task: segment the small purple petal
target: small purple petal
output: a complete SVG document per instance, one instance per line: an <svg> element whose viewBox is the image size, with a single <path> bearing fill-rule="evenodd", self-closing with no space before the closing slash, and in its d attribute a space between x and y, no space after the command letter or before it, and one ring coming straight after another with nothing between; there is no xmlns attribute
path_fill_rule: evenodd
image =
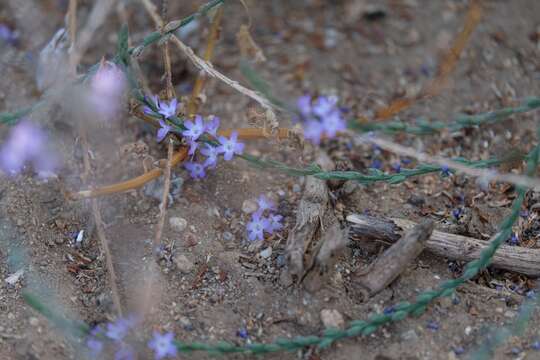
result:
<svg viewBox="0 0 540 360"><path fill-rule="evenodd" d="M308 120L304 125L304 135L305 139L309 140L313 143L317 145L320 143L323 131L323 127L322 127L321 123L315 120Z"/></svg>
<svg viewBox="0 0 540 360"><path fill-rule="evenodd" d="M158 332L154 332L152 340L148 343L148 347L155 351L154 352L156 360L159 360L169 356L174 358L177 354L177 349L173 342L174 338L174 334L170 332L162 335Z"/></svg>
<svg viewBox="0 0 540 360"><path fill-rule="evenodd" d="M187 162L185 165L186 169L191 172L190 173L191 177L195 179L201 179L205 177L206 176L204 164L201 164L193 162Z"/></svg>
<svg viewBox="0 0 540 360"><path fill-rule="evenodd" d="M281 221L283 217L280 215L270 215L269 220L269 224L267 228L267 232L271 234L275 233L274 232L279 230L283 228Z"/></svg>
<svg viewBox="0 0 540 360"><path fill-rule="evenodd" d="M219 139L221 146L218 147L218 152L224 154L224 160L229 161L233 159L234 154L243 154L244 144L237 142L238 135L238 131L233 131L231 134L230 140L222 136Z"/></svg>
<svg viewBox="0 0 540 360"><path fill-rule="evenodd" d="M275 204L264 195L260 195L257 201L259 207L259 211L260 210L264 212L266 210L271 210L275 208Z"/></svg>
<svg viewBox="0 0 540 360"><path fill-rule="evenodd" d="M260 217L257 213L252 216L252 220L246 225L246 227L248 234L248 239L251 241L260 240L264 240L264 231L267 231L269 224L269 220L263 217Z"/></svg>
<svg viewBox="0 0 540 360"><path fill-rule="evenodd" d="M206 131L207 132L211 135L215 137L217 137L217 131L220 125L220 118L216 116L211 116L209 121L207 121L205 125Z"/></svg>
<svg viewBox="0 0 540 360"><path fill-rule="evenodd" d="M161 142L167 135L170 131L171 130L171 126L168 125L162 120L159 121L161 127L162 128L158 129L157 135L156 137L158 142Z"/></svg>

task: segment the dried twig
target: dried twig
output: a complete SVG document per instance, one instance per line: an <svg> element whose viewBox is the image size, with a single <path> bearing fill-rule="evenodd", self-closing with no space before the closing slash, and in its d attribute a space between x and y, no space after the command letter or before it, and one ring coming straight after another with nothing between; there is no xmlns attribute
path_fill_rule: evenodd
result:
<svg viewBox="0 0 540 360"><path fill-rule="evenodd" d="M101 249L105 256L106 266L110 279L113 302L116 308L118 315L122 317L122 309L117 282L116 274L112 260L112 256L105 234L97 199L91 199L91 207ZM70 26L69 33L72 34L71 40L72 42L71 46L70 63L71 71L76 75L76 68L87 44L83 42L83 46L80 46L75 37L77 24L76 19L77 0L71 0L68 11L69 25ZM89 154L89 146L87 138L87 133L83 123L80 129L80 136L83 149L83 155L84 171L82 174L83 181L87 183L88 177L91 173L91 168ZM108 10L102 15L103 19L97 17L95 13L100 11L96 10L100 6L101 2L97 2L94 8L86 27L83 31L84 36L90 36L96 28L100 25ZM81 36L81 41L90 41L86 40Z"/></svg>
<svg viewBox="0 0 540 360"><path fill-rule="evenodd" d="M387 287L405 270L408 265L418 257L425 247L425 243L429 238L433 230L434 222L429 220L415 226L411 229L372 263L366 269L362 269L359 273L355 274L354 283L359 286L363 296L363 300L373 296Z"/></svg>
<svg viewBox="0 0 540 360"><path fill-rule="evenodd" d="M413 228L417 223L402 219L388 219L358 214L351 214L346 218L350 225L349 236L352 241L368 245L375 240L391 243L397 241L402 230ZM489 246L489 242L469 237L447 233L435 230L426 243L426 249L432 253L452 260L469 261L478 259L482 251ZM540 249L527 248L516 246L501 245L495 254L491 266L532 276L540 276Z"/></svg>

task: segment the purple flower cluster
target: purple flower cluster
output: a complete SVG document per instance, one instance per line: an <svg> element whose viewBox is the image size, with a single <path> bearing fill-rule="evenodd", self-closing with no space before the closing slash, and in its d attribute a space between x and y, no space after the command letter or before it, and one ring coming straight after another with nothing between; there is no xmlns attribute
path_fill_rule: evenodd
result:
<svg viewBox="0 0 540 360"><path fill-rule="evenodd" d="M258 210L253 213L251 221L246 226L249 241L264 240L264 233L272 234L282 228L283 226L281 222L283 218L281 215L273 213L275 206L272 201L263 195L260 196L257 201L258 205ZM266 212L267 216L264 216Z"/></svg>
<svg viewBox="0 0 540 360"><path fill-rule="evenodd" d="M184 166L189 171L192 178L197 179L203 179L206 175L206 169L212 169L216 167L219 155L223 154L224 160L229 161L233 159L234 155L239 155L243 153L244 148L244 144L238 141L238 132L233 131L229 138L216 135L220 125L220 117L210 116L205 120L201 115L196 115L194 119L185 121L184 124L185 130L180 133L188 143L189 149L188 153L191 157L191 161L186 162ZM173 127L166 122L166 119L176 115L182 104L178 103L175 98L168 103L162 102L155 94L145 101L152 106L144 106L144 113L155 116L160 114L160 128L157 133L157 141L160 142L166 137L169 132L173 131ZM200 147L204 134L208 134L210 139L218 139L218 144L214 145L207 142L199 152L207 158L201 164L193 161L197 151Z"/></svg>
<svg viewBox="0 0 540 360"><path fill-rule="evenodd" d="M219 145L215 146L211 144L206 143L200 153L206 157L205 161L201 163L190 161L185 164L186 169L190 172L191 177L195 179L200 179L205 177L207 168L212 169L216 167L219 155L223 154L224 160L228 161L232 160L235 154L242 154L244 149L244 144L238 141L238 133L234 130L229 138L220 135L218 138ZM199 138L205 133L209 133L212 137L216 137L219 126L219 118L214 116L205 122L202 117L197 115L193 121L186 121L184 124L187 129L182 134L187 140L190 146L189 153L193 158L199 145Z"/></svg>
<svg viewBox="0 0 540 360"><path fill-rule="evenodd" d="M121 318L114 322L108 323L105 327L97 326L92 329L86 343L92 357L97 359L104 350L107 344L111 344L115 346L115 360L128 360L136 358L134 348L126 342L126 338L129 333L138 323L138 319L132 316L127 318ZM159 360L169 356L174 358L177 354L177 349L174 343L174 334L170 332L163 335L158 332L154 332L153 337L147 346L154 351L155 359Z"/></svg>
<svg viewBox="0 0 540 360"><path fill-rule="evenodd" d="M122 102L122 97L126 89L126 81L124 73L113 63L107 62L103 62L100 66L96 73L92 78L90 84L89 104L92 108L92 110L98 114L102 120L106 121L114 118L119 112L121 110L120 105Z"/></svg>
<svg viewBox="0 0 540 360"><path fill-rule="evenodd" d="M26 164L30 163L33 167L40 177L46 178L52 175L58 164L58 160L56 154L49 149L47 142L47 137L45 133L41 128L26 120L22 120L11 131L8 138L0 148L0 170L10 175L16 175L20 173Z"/></svg>
<svg viewBox="0 0 540 360"><path fill-rule="evenodd" d="M337 105L337 97L327 96L320 96L314 99L309 95L303 95L297 101L297 107L303 123L304 131L304 137L309 140L318 145L323 137L331 138L335 137L337 133L346 129L346 123L341 110Z"/></svg>

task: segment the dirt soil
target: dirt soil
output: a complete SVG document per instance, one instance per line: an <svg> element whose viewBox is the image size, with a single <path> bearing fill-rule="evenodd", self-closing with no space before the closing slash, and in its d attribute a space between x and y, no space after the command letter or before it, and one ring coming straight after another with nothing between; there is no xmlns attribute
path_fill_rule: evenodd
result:
<svg viewBox="0 0 540 360"><path fill-rule="evenodd" d="M181 232L165 221L163 257L157 265L150 249L159 212L162 184L159 180L139 190L100 198L99 202L125 314L143 309L148 313L136 336L144 343L154 330L172 331L184 341L268 342L279 337L320 334L323 329L321 309L336 309L346 321L360 319L402 300L412 301L415 295L461 273L463 264L424 252L390 287L363 304L351 288L355 272L376 257L352 243L340 257L318 291L309 292L301 286L284 286L281 275L285 266L284 253L287 236L293 226L304 179L254 169L242 160L221 163L202 181L193 181L182 168L174 169L173 199L166 218L184 218L187 225ZM254 66L282 99L293 99L306 92L337 94L351 116L373 116L374 110L396 98L417 93L435 74L440 56L461 28L468 8L468 1L321 1L248 1L252 35L268 60ZM81 142L75 125L77 113L66 103L48 107L31 117L48 127L64 157L58 180L41 181L29 172L16 178L0 178L0 359L81 359L82 348L27 305L20 294L24 288L39 293L46 302L72 317L95 325L115 318L110 282L96 232L89 201L68 201L65 191L84 189ZM369 336L341 341L327 349L267 355L269 359L463 359L482 344L490 331L514 320L525 293L535 285L534 279L503 271L488 270L458 290L454 297L437 300L423 315L385 326ZM483 16L443 94L421 101L399 115L399 119L411 122L420 117L448 121L457 113L477 113L517 104L523 98L540 94L540 2L536 0L485 1ZM484 239L495 232L515 196L513 187L495 184L483 193L474 179L459 175L443 178L437 174L416 178L399 185L353 186L335 201L341 218L358 211L418 221L429 216L441 227L454 224L457 233ZM0 111L13 110L40 98L35 82L35 64L40 50L63 24L67 1L5 0L0 3L0 21L18 32L18 43L0 45ZM481 160L516 149L525 152L535 143L534 132L540 113L518 115L504 123L422 138L406 135L395 136L394 141L435 154ZM142 140L155 160L166 157L166 147L155 142L154 130L136 118L127 115L116 124L90 128L92 184L104 185L143 174L142 160L135 154L121 154L120 147ZM213 61L217 69L247 85L239 69L240 54L235 35L248 18L241 2L230 1L225 5L222 30ZM224 127L248 126L248 109L258 106L223 83L209 80L200 113L220 116ZM391 171L399 156L355 143L352 136L324 143L322 149L345 169L367 170L378 159L383 170ZM242 205L264 193L275 198L286 225L282 232L255 244L246 239L245 224L250 220ZM282 142L250 141L246 151L297 166L309 165L316 153L313 146L300 150ZM80 69L114 53L122 12L115 10L96 33ZM526 333L512 338L496 351L495 359L540 359L540 351L530 348L539 338L539 314L535 314ZM173 81L179 96L188 96L198 71L173 47ZM125 1L132 43L137 43L155 27L138 1ZM161 53L156 45L140 56L141 67L155 93L163 89ZM201 54L204 48L210 21L204 17L184 40ZM169 19L187 17L203 3L199 1L169 2ZM538 247L536 226L520 239L523 246ZM79 22L84 23L93 1L80 1ZM3 279L23 268L24 277L13 287ZM540 198L532 191L526 201L529 210ZM462 207L465 214L457 221L452 218L452 209ZM85 230L81 246L74 245L79 230ZM292 123L284 113L278 119L282 127ZM204 359L210 356L196 352L188 357ZM7 137L8 127L0 126L0 137ZM237 336L245 328L248 338ZM141 360L152 356L140 351ZM142 287L151 278L152 287Z"/></svg>

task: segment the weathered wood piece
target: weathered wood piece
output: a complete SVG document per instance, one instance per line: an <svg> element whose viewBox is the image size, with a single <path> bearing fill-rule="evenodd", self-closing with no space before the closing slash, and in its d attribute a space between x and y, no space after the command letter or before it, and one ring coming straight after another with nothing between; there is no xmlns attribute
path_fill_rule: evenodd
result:
<svg viewBox="0 0 540 360"><path fill-rule="evenodd" d="M349 233L350 240L369 244L376 240L390 243L394 243L402 230L406 230L416 225L413 221L402 219L387 219L358 214L352 214L346 217L350 226ZM426 244L426 250L434 254L454 260L469 261L479 258L481 252L488 246L489 242L484 240L442 232L435 229ZM534 277L540 276L540 249L511 246L503 244L494 255L491 265L496 268L512 271Z"/></svg>
<svg viewBox="0 0 540 360"><path fill-rule="evenodd" d="M355 274L354 283L359 286L364 298L371 297L383 290L393 282L420 254L424 250L426 242L430 237L434 227L433 221L427 220L407 231L405 235L392 245L380 256L365 269L360 272Z"/></svg>

